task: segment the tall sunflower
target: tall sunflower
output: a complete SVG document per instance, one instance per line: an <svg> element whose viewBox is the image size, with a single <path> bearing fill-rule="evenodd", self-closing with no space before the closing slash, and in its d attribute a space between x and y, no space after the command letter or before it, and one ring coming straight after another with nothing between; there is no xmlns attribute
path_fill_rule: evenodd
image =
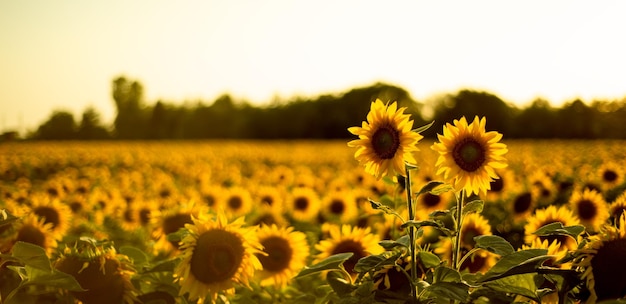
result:
<svg viewBox="0 0 626 304"><path fill-rule="evenodd" d="M581 224L591 231L598 231L601 226L606 223L609 216L607 205L601 193L594 190L586 189L582 191L574 191L569 201L570 208L573 212L580 220Z"/></svg>
<svg viewBox="0 0 626 304"><path fill-rule="evenodd" d="M342 253L352 252L353 256L346 261L343 265L346 271L353 276L357 275L353 270L358 260L371 254L379 254L384 250L378 243L380 239L377 235L371 232L369 228L365 228L353 227L349 225L329 225L328 230L329 236L316 244L315 249L320 252L316 256L314 263L319 262L326 258L335 254Z"/></svg>
<svg viewBox="0 0 626 304"><path fill-rule="evenodd" d="M417 144L423 137L418 133L412 131L413 123L409 114L404 114L405 107L398 108L395 102L388 104L384 104L379 98L376 101L371 103L370 111L367 115L367 122L363 121L361 127L351 127L347 130L355 135L359 135L359 139L348 142L348 146L358 148L355 157L360 163L365 166L365 170L379 179L383 176L393 176L397 174L404 175L405 162L416 164L416 161L412 153L418 151Z"/></svg>
<svg viewBox="0 0 626 304"><path fill-rule="evenodd" d="M289 284L290 280L305 266L309 253L309 247L306 236L303 232L295 231L293 227L285 227L281 228L275 225L268 226L264 225L259 228L257 235L259 242L263 248L264 254L257 253L256 256L260 260L263 270L255 272L261 281L261 285L275 285L279 287L284 287Z"/></svg>
<svg viewBox="0 0 626 304"><path fill-rule="evenodd" d="M261 263L255 254L263 254L254 228L244 226L244 218L240 217L229 224L225 215L221 212L212 218L205 214L201 214L199 218L193 218L193 224L186 224L185 229L190 233L181 240L182 259L175 270L175 277L181 286L180 295L188 294L191 300L199 299L201 303L207 296L215 300L220 292L229 295L234 294L235 288L240 285L249 286L249 279L253 277L255 270L263 269Z"/></svg>
<svg viewBox="0 0 626 304"><path fill-rule="evenodd" d="M470 125L464 116L459 120L454 120L454 125L447 123L443 129L443 135L438 134L439 142L432 145L432 149L438 152L439 156L435 166L439 168L436 173L443 176L447 180L452 180L453 185L457 190L465 189L466 195L477 194L484 194L491 189L490 182L498 177L494 169L501 169L507 166L506 160L503 156L508 150L505 144L499 142L503 135L495 131L485 132L486 118L480 119L476 116Z"/></svg>
<svg viewBox="0 0 626 304"><path fill-rule="evenodd" d="M586 244L585 248L578 251L581 253L581 259L576 264L584 269L582 276L591 294L586 303L595 303L605 300L622 298L626 296L626 264L622 262L626 254L626 215L623 214L620 218L618 227L606 225L601 233L590 237L590 242Z"/></svg>

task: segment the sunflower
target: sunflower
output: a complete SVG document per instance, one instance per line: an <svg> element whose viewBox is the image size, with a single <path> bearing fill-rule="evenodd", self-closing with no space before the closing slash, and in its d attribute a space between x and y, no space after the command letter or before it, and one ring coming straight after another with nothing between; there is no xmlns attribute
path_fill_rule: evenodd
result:
<svg viewBox="0 0 626 304"><path fill-rule="evenodd" d="M503 135L495 131L485 132L486 118L479 119L477 115L469 126L464 116L459 120L454 120L454 125L446 124L443 129L443 135L438 134L439 142L432 145L432 149L438 152L439 156L436 164L438 176L443 174L444 179L453 181L453 185L457 190L465 189L466 195L477 194L485 194L491 187L490 182L498 177L494 169L501 169L507 166L506 160L503 156L508 150L505 144L499 142Z"/></svg>
<svg viewBox="0 0 626 304"><path fill-rule="evenodd" d="M606 191L614 188L620 185L624 182L624 170L614 161L608 161L610 162L605 162L599 167L597 171L598 179L601 184L601 188Z"/></svg>
<svg viewBox="0 0 626 304"><path fill-rule="evenodd" d="M324 196L321 203L321 213L325 220L336 223L345 224L351 224L356 219L358 212L356 202L352 194L348 191L332 191Z"/></svg>
<svg viewBox="0 0 626 304"><path fill-rule="evenodd" d="M379 244L379 237L368 228L353 227L349 225L329 225L328 237L321 240L315 245L315 249L320 252L316 255L314 263L319 262L326 258L335 254L342 253L352 252L353 256L343 263L343 265L346 271L354 277L358 274L353 270L359 259L372 254L379 254L384 250Z"/></svg>
<svg viewBox="0 0 626 304"><path fill-rule="evenodd" d="M463 261L459 268L462 271L467 271L471 273L478 273L476 272L484 273L493 267L497 261L497 255L481 249L476 251L469 257ZM435 253L443 260L452 261L453 255L453 243L450 238L443 238L434 250ZM461 257L464 257L470 250L465 246L461 246Z"/></svg>
<svg viewBox="0 0 626 304"><path fill-rule="evenodd" d="M469 250L473 249L476 243L473 237L484 235L492 235L491 227L487 219L480 214L476 213L472 213L463 217L463 220L460 233L461 237L461 246Z"/></svg>
<svg viewBox="0 0 626 304"><path fill-rule="evenodd" d="M550 242L546 239L542 240L539 238L535 238L530 245L523 244L520 250L535 249L547 249L547 255L551 256L551 258L543 262L543 265L548 266L557 267L563 269L570 269L573 263L569 262L563 263L559 262L567 255L568 250L562 246L561 246L557 239L555 239Z"/></svg>
<svg viewBox="0 0 626 304"><path fill-rule="evenodd" d="M192 218L203 212L204 208L196 206L193 201L189 201L188 203L170 206L162 210L154 210L150 216L150 224L153 228L152 233L152 237L156 242L154 248L156 252L162 251L169 252L173 249L178 249L180 245L176 242L167 241L167 235L176 232L187 224L192 223Z"/></svg>
<svg viewBox="0 0 626 304"><path fill-rule="evenodd" d="M510 214L513 218L513 222L517 224L526 221L529 216L531 215L535 208L538 191L533 189L529 191L523 191L514 196L509 202L509 208Z"/></svg>
<svg viewBox="0 0 626 304"><path fill-rule="evenodd" d="M411 257L407 255L403 257L399 257L393 265L385 265L380 269L374 272L372 276L373 283L373 288L377 291L389 291L407 297L411 294L411 288L410 279L408 275L411 271ZM421 263L417 263L417 279L424 279L426 271L422 267Z"/></svg>
<svg viewBox="0 0 626 304"><path fill-rule="evenodd" d="M318 215L321 205L318 194L313 189L306 187L299 187L291 189L286 202L287 212L296 220L305 222L310 221L314 221Z"/></svg>
<svg viewBox="0 0 626 304"><path fill-rule="evenodd" d="M418 196L414 202L416 210L416 218L424 220L429 218L429 214L435 211L440 210L447 210L450 203L453 197L452 192L445 192L438 195L432 194L428 192Z"/></svg>
<svg viewBox="0 0 626 304"><path fill-rule="evenodd" d="M524 240L526 244L532 244L533 241L538 238L542 240L547 240L551 243L555 240L557 240L563 250L575 250L577 247L577 240L571 237L564 235L557 235L539 236L533 233L543 226L553 223L560 222L564 226L571 226L580 224L579 220L567 206L562 206L558 207L554 206L548 206L547 208L535 210L535 212L528 220L524 227L525 235Z"/></svg>
<svg viewBox="0 0 626 304"><path fill-rule="evenodd" d="M597 231L602 225L606 223L609 216L607 205L602 195L598 192L594 190L585 189L584 191L575 191L570 198L569 203L570 208L573 212L580 220L581 224L585 226L590 231Z"/></svg>
<svg viewBox="0 0 626 304"><path fill-rule="evenodd" d="M622 215L626 213L626 192L624 192L615 199L608 207L610 216L610 220L615 223L618 223L619 219Z"/></svg>
<svg viewBox="0 0 626 304"><path fill-rule="evenodd" d="M309 247L306 236L303 232L295 231L293 227L279 227L275 225L262 225L257 232L259 242L263 248L264 254L256 254L262 265L262 270L256 273L257 277L261 280L261 285L275 285L279 287L284 287L289 284L290 280L304 267L309 254Z"/></svg>
<svg viewBox="0 0 626 304"><path fill-rule="evenodd" d="M60 240L64 237L71 224L72 215L71 210L67 205L62 203L57 199L51 199L41 196L33 196L31 212L43 219L45 223L50 223L53 235L55 239Z"/></svg>
<svg viewBox="0 0 626 304"><path fill-rule="evenodd" d="M252 208L252 197L247 189L240 187L236 186L227 189L227 194L225 195L224 206L228 216L233 218L247 215Z"/></svg>
<svg viewBox="0 0 626 304"><path fill-rule="evenodd" d="M575 265L585 269L581 277L585 282L591 294L586 303L595 303L605 300L622 298L626 296L626 264L623 263L623 259L626 254L626 215L623 214L620 218L618 227L605 225L600 233L590 237L590 242L586 244L585 248L578 251L581 253L581 259Z"/></svg>
<svg viewBox="0 0 626 304"><path fill-rule="evenodd" d="M46 223L44 219L32 213L29 213L22 217L20 221L14 225L12 232L5 236L3 235L0 241L0 252L6 252L10 251L14 244L19 241L33 244L42 247L49 256L57 247L57 240L54 234L51 223Z"/></svg>
<svg viewBox="0 0 626 304"><path fill-rule="evenodd" d="M188 232L181 242L182 259L174 271L175 280L181 285L180 296L188 293L191 300L199 299L200 303L208 296L215 302L219 292L223 292L227 295L233 295L237 285L249 286L249 279L253 277L255 270L261 270L263 266L255 254L263 254L254 229L250 227L244 227L244 218L240 217L229 224L224 213L220 212L213 219L204 213L198 218L193 218L193 224L186 224L185 228Z"/></svg>
<svg viewBox="0 0 626 304"><path fill-rule="evenodd" d="M259 204L267 206L275 210L282 210L284 202L283 201L284 199L281 191L277 187L269 186L261 186L254 189L252 197L255 205Z"/></svg>
<svg viewBox="0 0 626 304"><path fill-rule="evenodd" d="M66 247L63 253L54 263L54 267L59 270L73 276L80 285L86 291L75 291L71 292L73 297L85 303L136 303L136 291L131 281L131 277L135 274L132 264L127 256L117 253L114 247L95 244L95 239L94 242L84 243L78 243L73 247Z"/></svg>
<svg viewBox="0 0 626 304"><path fill-rule="evenodd" d="M376 101L371 103L371 107L370 111L367 115L367 122L363 121L361 127L352 127L348 128L349 132L360 137L359 139L350 141L347 146L359 148L354 156L360 163L365 166L365 170L379 179L383 176L393 176L397 174L404 175L405 169L405 162L415 164L416 160L412 153L418 151L417 144L423 137L418 133L412 131L413 123L409 114L404 114L405 107L397 108L396 101L390 104L384 104L379 98Z"/></svg>

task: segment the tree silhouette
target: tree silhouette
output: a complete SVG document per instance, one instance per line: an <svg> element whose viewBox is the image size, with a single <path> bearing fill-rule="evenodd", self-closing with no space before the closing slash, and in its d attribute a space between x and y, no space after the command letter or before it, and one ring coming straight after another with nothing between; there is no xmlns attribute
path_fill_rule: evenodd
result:
<svg viewBox="0 0 626 304"><path fill-rule="evenodd" d="M114 122L115 130L115 136L120 139L139 139L145 137L146 121L146 116L144 112L143 101L143 86L137 81L129 81L123 76L113 79L112 90L112 94L117 111L117 115Z"/></svg>
<svg viewBox="0 0 626 304"><path fill-rule="evenodd" d="M35 134L35 139L50 140L65 140L76 139L76 124L72 113L66 111L60 110L55 110L49 119L41 125L39 127Z"/></svg>
<svg viewBox="0 0 626 304"><path fill-rule="evenodd" d="M96 140L109 139L110 135L105 127L101 125L100 117L96 110L92 107L87 107L84 111L82 115L82 119L79 126L77 132L77 139L86 140Z"/></svg>

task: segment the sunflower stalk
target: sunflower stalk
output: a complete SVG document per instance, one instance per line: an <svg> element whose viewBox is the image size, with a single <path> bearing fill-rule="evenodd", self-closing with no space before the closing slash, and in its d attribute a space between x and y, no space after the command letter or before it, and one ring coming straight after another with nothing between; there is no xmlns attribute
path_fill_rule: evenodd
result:
<svg viewBox="0 0 626 304"><path fill-rule="evenodd" d="M417 283L417 268L416 264L415 241L415 226L409 226L408 234L409 234L410 259L411 275L411 295L413 299L417 302L418 296ZM412 200L411 182L411 178L410 171L414 166L405 163L405 172L406 176L405 187L407 197L407 201L408 213L409 221L413 221L415 217Z"/></svg>
<svg viewBox="0 0 626 304"><path fill-rule="evenodd" d="M461 264L460 266L461 240L461 233L462 223L463 209L465 194L465 189L462 189L457 199L456 213L455 222L455 232L456 232L454 241L453 256L453 269L460 270Z"/></svg>

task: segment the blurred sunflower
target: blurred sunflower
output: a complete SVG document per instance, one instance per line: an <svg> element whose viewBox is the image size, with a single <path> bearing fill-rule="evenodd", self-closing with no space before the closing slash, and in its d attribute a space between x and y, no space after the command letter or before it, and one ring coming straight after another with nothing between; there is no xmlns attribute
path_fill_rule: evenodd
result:
<svg viewBox="0 0 626 304"><path fill-rule="evenodd" d="M445 192L438 195L432 194L427 192L418 196L414 203L416 212L415 212L417 220L418 219L424 220L429 218L429 214L435 211L440 210L447 210L450 203L451 203L453 196L453 192Z"/></svg>
<svg viewBox="0 0 626 304"><path fill-rule="evenodd" d="M407 256L399 257L393 265L386 265L372 274L372 279L374 283L373 288L378 291L387 291L399 294L405 297L409 296L411 292L411 287L409 275L411 271L411 267L410 263L411 259L407 254ZM417 263L417 278L422 280L425 276L425 272L422 267L421 263Z"/></svg>
<svg viewBox="0 0 626 304"><path fill-rule="evenodd" d="M535 209L536 202L536 198L538 195L536 190L532 190L519 193L515 196L509 201L509 214L512 216L514 224L525 222Z"/></svg>
<svg viewBox="0 0 626 304"><path fill-rule="evenodd" d="M228 216L233 218L247 215L252 208L252 198L248 190L242 187L235 186L227 189L226 194L224 198L224 204L223 206L225 211Z"/></svg>
<svg viewBox="0 0 626 304"><path fill-rule="evenodd" d="M59 199L51 199L41 196L33 196L31 208L32 213L43 219L45 223L50 223L51 225L52 233L55 239L60 240L64 237L72 222L72 214L70 209L67 205L60 202Z"/></svg>
<svg viewBox="0 0 626 304"><path fill-rule="evenodd" d="M13 224L13 229L6 233L0 240L0 252L9 252L15 243L19 241L36 245L42 247L50 256L57 246L57 241L52 228L52 223L46 223L44 219L32 213L30 213L21 217L21 219L17 223Z"/></svg>
<svg viewBox="0 0 626 304"><path fill-rule="evenodd" d="M312 189L307 187L299 187L291 189L291 190L286 201L286 211L296 220L306 222L308 221L313 222L317 218L321 205L318 194Z"/></svg>
<svg viewBox="0 0 626 304"><path fill-rule="evenodd" d="M487 192L486 201L495 201L509 198L510 193L516 193L520 191L520 182L512 170L508 168L497 169L496 172L499 178L491 180L490 184L490 188Z"/></svg>
<svg viewBox="0 0 626 304"><path fill-rule="evenodd" d="M367 115L367 122L363 121L361 127L351 127L347 130L354 135L358 135L359 139L348 142L348 146L358 148L355 157L361 165L365 165L365 171L373 175L378 179L384 176L405 175L405 162L416 164L417 162L412 153L418 151L417 143L424 137L416 132L412 132L413 122L408 114L404 114L405 107L397 108L396 102L385 104L379 99L371 103L370 111Z"/></svg>
<svg viewBox="0 0 626 304"><path fill-rule="evenodd" d="M601 193L594 190L586 189L582 191L574 191L569 201L570 208L573 212L573 214L579 218L581 224L585 226L590 232L598 231L601 226L606 223L609 216L607 205Z"/></svg>
<svg viewBox="0 0 626 304"><path fill-rule="evenodd" d="M476 243L473 237L484 235L492 235L491 227L487 219L478 213L471 213L464 216L460 232L461 238L461 246L469 250L473 249Z"/></svg>
<svg viewBox="0 0 626 304"><path fill-rule="evenodd" d="M439 142L432 145L432 149L438 152L439 156L436 165L438 175L443 175L444 179L451 180L454 187L458 190L465 189L467 197L473 193L485 195L491 188L490 182L498 177L494 169L501 169L507 166L506 160L503 155L508 151L506 145L499 142L503 135L495 131L485 132L486 118L479 119L477 115L469 126L465 117L454 121L454 125L447 123L443 129L443 135L437 134Z"/></svg>
<svg viewBox="0 0 626 304"><path fill-rule="evenodd" d="M321 214L326 221L341 224L353 224L358 214L356 202L350 191L331 191L322 198L321 207Z"/></svg>
<svg viewBox="0 0 626 304"><path fill-rule="evenodd" d="M541 170L535 170L528 178L528 182L532 191L536 191L538 195L536 199L537 205L540 206L548 205L553 203L557 197L559 192L556 186L549 175L545 171Z"/></svg>
<svg viewBox="0 0 626 304"><path fill-rule="evenodd" d="M624 214L626 213L626 192L624 192L621 194L608 206L611 223L612 222L616 224L619 222L619 218Z"/></svg>
<svg viewBox="0 0 626 304"><path fill-rule="evenodd" d="M607 225L603 226L603 230L598 234L590 237L590 242L582 249L578 251L581 253L581 260L575 264L585 270L580 278L586 281L586 285L591 294L586 303L594 303L606 300L624 298L626 295L626 264L622 262L626 254L626 215L622 215L619 220L618 228Z"/></svg>
<svg viewBox="0 0 626 304"><path fill-rule="evenodd" d="M162 210L155 210L151 213L150 226L153 227L152 234L152 238L156 241L154 249L157 252L161 251L170 252L174 249L178 249L180 245L176 242L167 241L167 235L176 232L187 224L192 224L192 218L203 212L204 209L195 205L193 201L188 202L183 204L170 206Z"/></svg>
<svg viewBox="0 0 626 304"><path fill-rule="evenodd" d="M319 262L326 258L335 254L342 253L352 252L353 256L343 263L343 265L346 271L354 277L357 275L353 270L359 259L372 254L380 254L384 249L378 244L380 239L377 234L373 234L369 228L363 228L353 227L349 225L328 225L328 237L321 240L315 245L315 249L320 252L315 257L314 263Z"/></svg>
<svg viewBox="0 0 626 304"><path fill-rule="evenodd" d="M269 186L260 186L255 188L252 195L255 206L258 204L267 206L275 210L282 211L284 202L283 195L281 191L277 187Z"/></svg>
<svg viewBox="0 0 626 304"><path fill-rule="evenodd" d="M203 213L199 218L193 218L193 223L184 225L188 233L181 242L182 259L174 271L174 276L181 287L179 293L181 295L188 294L190 299L201 302L207 297L215 301L220 291L229 296L233 294L238 285L249 286L249 281L253 276L255 271L263 268L256 254L263 254L254 229L250 227L244 227L244 220L242 216L229 224L224 213L220 213L213 218Z"/></svg>
<svg viewBox="0 0 626 304"><path fill-rule="evenodd" d="M553 223L560 222L564 226L571 226L580 224L579 220L566 205L558 207L554 206L549 206L544 209L537 209L533 215L529 217L527 222L524 227L525 235L524 240L526 244L532 244L533 241L538 238L542 240L547 240L551 244L554 240L558 241L561 247L560 249L567 250L575 250L577 247L577 240L569 236L563 235L557 235L539 236L533 233L543 226Z"/></svg>
<svg viewBox="0 0 626 304"><path fill-rule="evenodd" d="M291 280L305 265L310 251L306 236L303 232L295 231L293 227L279 227L275 225L262 225L257 232L259 242L263 248L264 254L257 253L256 255L262 265L262 270L256 272L257 277L261 280L261 285L275 285L281 288L287 286Z"/></svg>
<svg viewBox="0 0 626 304"><path fill-rule="evenodd" d="M75 291L71 292L72 296L84 303L96 304L115 303L136 303L136 291L131 281L131 277L135 274L132 264L127 256L117 253L113 246L107 246L96 244L95 241L88 243L79 243L73 247L66 247L64 251L61 255L54 263L54 267L59 270L68 274L72 275L85 291Z"/></svg>
<svg viewBox="0 0 626 304"><path fill-rule="evenodd" d="M548 266L555 267L563 269L570 269L572 265L572 262L561 263L560 261L567 256L568 251L565 247L561 246L559 242L555 239L550 242L546 239L542 240L537 238L532 241L532 243L527 245L523 244L520 250L535 249L547 249L547 255L552 257L543 262L543 266Z"/></svg>
<svg viewBox="0 0 626 304"><path fill-rule="evenodd" d="M481 249L475 252L469 257L463 261L459 268L462 272L466 271L472 273L485 273L495 265L497 261L497 255ZM453 243L450 238L442 238L438 246L434 248L434 253L440 256L441 259L445 261L452 261L453 255ZM461 257L464 257L470 250L465 246L461 246Z"/></svg>
<svg viewBox="0 0 626 304"><path fill-rule="evenodd" d="M601 188L605 191L612 189L620 185L624 182L624 171L622 167L618 165L618 163L614 161L608 161L602 163L597 170L597 174L600 185Z"/></svg>
<svg viewBox="0 0 626 304"><path fill-rule="evenodd" d="M224 198L227 193L226 189L220 186L203 186L200 190L200 196L202 204L206 206L211 210L218 210L222 208L224 203Z"/></svg>

